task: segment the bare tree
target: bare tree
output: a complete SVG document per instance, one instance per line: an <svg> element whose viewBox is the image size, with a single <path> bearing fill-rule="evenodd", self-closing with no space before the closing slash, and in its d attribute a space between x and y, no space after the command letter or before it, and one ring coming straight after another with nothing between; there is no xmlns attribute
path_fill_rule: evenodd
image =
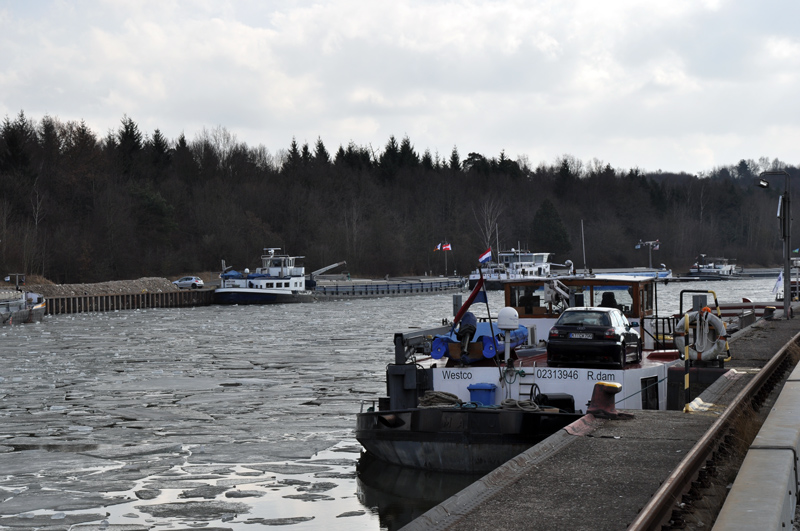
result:
<svg viewBox="0 0 800 531"><path fill-rule="evenodd" d="M473 207L473 213L477 223L479 236L486 247L491 247L492 238L498 233L498 229L497 222L503 210L502 203L499 199L493 198L488 198L479 204L477 210Z"/></svg>

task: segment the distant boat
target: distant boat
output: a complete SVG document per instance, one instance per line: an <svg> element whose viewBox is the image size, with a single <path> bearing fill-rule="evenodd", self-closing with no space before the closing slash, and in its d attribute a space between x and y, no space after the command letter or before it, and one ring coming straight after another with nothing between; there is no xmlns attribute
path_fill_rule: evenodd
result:
<svg viewBox="0 0 800 531"><path fill-rule="evenodd" d="M305 268L296 262L303 256L290 256L276 253L280 248L265 248L261 259L263 264L252 273L246 268L243 273L233 270L224 271L220 276L220 287L214 291L214 303L219 304L268 304L281 303L308 302L313 300L313 292L306 290Z"/></svg>
<svg viewBox="0 0 800 531"><path fill-rule="evenodd" d="M19 324L37 322L41 321L44 315L46 308L46 303L43 295L37 293L18 291L0 293L0 324Z"/></svg>
<svg viewBox="0 0 800 531"><path fill-rule="evenodd" d="M689 271L689 276L709 279L713 279L729 277L735 277L741 275L742 269L735 264L735 260L719 257L710 257L701 253Z"/></svg>
<svg viewBox="0 0 800 531"><path fill-rule="evenodd" d="M469 278L469 289L473 288L482 274L486 290L503 290L503 281L510 280L522 280L549 276L551 263L549 261L550 253L535 253L525 250L513 249L509 251L501 251L497 253L497 261L490 261L481 267L481 274L477 269L471 272Z"/></svg>

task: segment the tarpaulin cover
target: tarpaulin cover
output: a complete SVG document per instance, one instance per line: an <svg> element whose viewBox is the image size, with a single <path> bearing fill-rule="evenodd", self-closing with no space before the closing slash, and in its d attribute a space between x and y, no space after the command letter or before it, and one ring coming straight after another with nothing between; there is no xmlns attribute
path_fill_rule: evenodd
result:
<svg viewBox="0 0 800 531"><path fill-rule="evenodd" d="M505 332L499 329L494 324L494 331L497 332L496 340L492 342L491 328L488 322L482 322L477 324L477 329L471 341L472 343L482 341L483 343L483 356L490 359L496 355L495 346L495 342L498 350L503 351L505 347ZM436 336L432 343L432 349L431 356L435 359L440 359L444 356L449 355L449 343L460 343L453 332L452 334ZM512 349L527 342L528 334L528 329L520 324L517 330L514 330L509 333L509 343Z"/></svg>

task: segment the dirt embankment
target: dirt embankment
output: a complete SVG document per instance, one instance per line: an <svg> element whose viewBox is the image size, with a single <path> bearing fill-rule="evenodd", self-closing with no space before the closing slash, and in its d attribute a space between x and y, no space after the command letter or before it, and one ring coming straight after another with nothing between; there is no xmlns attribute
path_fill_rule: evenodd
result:
<svg viewBox="0 0 800 531"><path fill-rule="evenodd" d="M134 280L113 281L85 284L37 284L29 283L24 286L25 291L40 293L46 297L119 294L126 294L148 292L156 293L174 291L178 290L169 279L158 277L147 277Z"/></svg>

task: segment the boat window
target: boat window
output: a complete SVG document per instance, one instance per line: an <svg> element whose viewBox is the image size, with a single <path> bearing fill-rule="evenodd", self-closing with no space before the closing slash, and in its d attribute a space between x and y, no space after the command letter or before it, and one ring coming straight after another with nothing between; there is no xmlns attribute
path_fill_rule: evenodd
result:
<svg viewBox="0 0 800 531"><path fill-rule="evenodd" d="M513 286L510 293L511 297L510 305L518 308L519 313L523 314L544 313L546 306L546 299L543 285L529 285L525 286Z"/></svg>
<svg viewBox="0 0 800 531"><path fill-rule="evenodd" d="M592 305L602 307L614 307L614 305L619 309L625 311L629 311L633 303L632 288L625 286L594 286Z"/></svg>
<svg viewBox="0 0 800 531"><path fill-rule="evenodd" d="M642 309L646 312L650 312L653 308L653 302L654 284L646 284L642 288L641 293L642 305Z"/></svg>
<svg viewBox="0 0 800 531"><path fill-rule="evenodd" d="M597 311L567 311L558 320L557 324L562 325L596 326L611 326L611 322L608 313Z"/></svg>
<svg viewBox="0 0 800 531"><path fill-rule="evenodd" d="M657 377L654 376L641 379L641 393L642 409L652 409L656 410L659 409L658 384Z"/></svg>

